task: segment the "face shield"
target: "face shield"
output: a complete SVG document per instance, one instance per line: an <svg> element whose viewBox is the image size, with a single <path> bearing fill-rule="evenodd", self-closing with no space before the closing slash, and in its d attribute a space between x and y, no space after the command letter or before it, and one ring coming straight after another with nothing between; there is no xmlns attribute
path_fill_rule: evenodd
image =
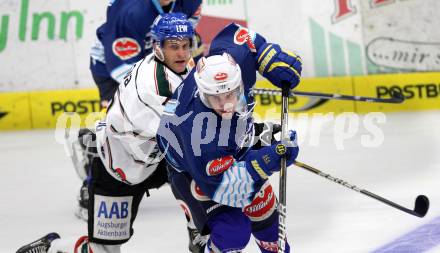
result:
<svg viewBox="0 0 440 253"><path fill-rule="evenodd" d="M236 112L242 113L245 108L246 104L243 91L243 87L241 84L240 86L231 91L225 93L213 94L208 94L199 91L199 93L201 100L204 104L206 106L221 114L225 114L226 113L231 115Z"/></svg>

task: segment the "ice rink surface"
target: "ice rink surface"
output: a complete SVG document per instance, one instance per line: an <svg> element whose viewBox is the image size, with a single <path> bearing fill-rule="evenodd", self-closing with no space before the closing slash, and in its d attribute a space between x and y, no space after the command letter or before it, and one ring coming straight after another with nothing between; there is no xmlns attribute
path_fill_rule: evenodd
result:
<svg viewBox="0 0 440 253"><path fill-rule="evenodd" d="M377 147L364 147L361 143L361 136L370 134L361 124L357 134L344 141L342 151L332 122L323 128L318 139L305 127L297 126L301 145L298 160L309 164L325 172L412 209L417 195L424 194L430 198L431 206L427 216L421 219L407 214L296 167L289 167L287 194L288 206L288 237L295 253L339 252L440 252L440 111L414 113L395 113L386 115L386 123L377 124L384 137L383 143ZM64 151L63 146L55 141L53 130L0 133L0 165L3 181L0 193L0 252L12 253L21 246L49 232L56 231L65 239L67 244L76 237L86 233L86 223L77 219L74 215L77 194L81 183ZM143 200L134 227L135 233L131 240L123 246L123 252L187 252L187 237L184 218L168 187L164 187L159 190L153 190L150 197ZM259 252L252 239L245 252ZM274 174L271 179L278 190L278 174Z"/></svg>

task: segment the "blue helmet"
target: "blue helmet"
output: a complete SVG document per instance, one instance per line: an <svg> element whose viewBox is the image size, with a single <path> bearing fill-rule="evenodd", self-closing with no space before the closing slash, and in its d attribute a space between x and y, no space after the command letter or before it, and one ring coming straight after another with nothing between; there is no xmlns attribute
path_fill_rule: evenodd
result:
<svg viewBox="0 0 440 253"><path fill-rule="evenodd" d="M154 41L162 43L168 39L178 39L189 38L191 41L195 33L192 23L188 20L186 15L182 13L165 13L158 16L153 23L151 28L151 32L153 40Z"/></svg>

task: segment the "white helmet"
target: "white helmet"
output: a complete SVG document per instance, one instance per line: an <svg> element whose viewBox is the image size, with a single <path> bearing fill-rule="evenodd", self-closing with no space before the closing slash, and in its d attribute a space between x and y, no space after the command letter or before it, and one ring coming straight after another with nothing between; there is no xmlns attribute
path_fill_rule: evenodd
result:
<svg viewBox="0 0 440 253"><path fill-rule="evenodd" d="M241 108L243 106L241 102L243 93L243 84L241 75L241 71L239 66L232 57L232 56L227 53L223 53L222 55L215 55L207 58L203 57L198 61L196 71L194 75L198 90L201 100L207 107L212 108L212 106L208 100L208 96L213 96L231 92L237 93L237 99L240 103L236 104L234 109L237 111L237 105ZM229 105L225 105L225 107Z"/></svg>

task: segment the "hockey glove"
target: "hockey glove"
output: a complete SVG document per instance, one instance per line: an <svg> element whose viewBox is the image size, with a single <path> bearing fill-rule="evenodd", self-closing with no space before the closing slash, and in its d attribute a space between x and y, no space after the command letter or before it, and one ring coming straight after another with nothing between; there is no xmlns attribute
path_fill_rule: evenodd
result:
<svg viewBox="0 0 440 253"><path fill-rule="evenodd" d="M270 44L266 43L258 48L257 56L257 65L259 73L266 78L273 84L278 87L282 88L282 84L284 81L289 83L290 89L294 88L299 84L302 68L302 62L300 57L293 53L285 50L282 50L279 45L275 44Z"/></svg>
<svg viewBox="0 0 440 253"><path fill-rule="evenodd" d="M297 144L296 133L295 131L289 131L289 139L290 139L287 143L278 141L274 142L271 146L264 147L258 150L254 150L250 151L246 157L246 166L250 174L256 179L260 178L264 180L268 178L271 174L280 170L280 162L282 157L285 156L287 159L287 166L292 165L298 155L299 149Z"/></svg>

